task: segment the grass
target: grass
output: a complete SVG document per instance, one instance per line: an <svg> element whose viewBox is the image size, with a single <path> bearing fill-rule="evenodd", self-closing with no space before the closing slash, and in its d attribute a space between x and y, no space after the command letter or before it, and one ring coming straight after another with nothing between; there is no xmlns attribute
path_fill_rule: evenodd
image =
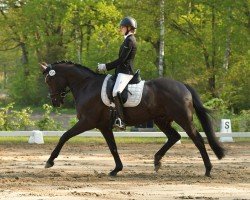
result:
<svg viewBox="0 0 250 200"><path fill-rule="evenodd" d="M161 138L143 137L145 138L139 137L117 137L115 142L122 144L122 143L141 144L145 143L145 144L149 143L162 144L166 141L166 138ZM106 142L103 137L73 137L66 143L77 144L85 144L89 143L100 144L106 144ZM0 137L0 144L17 144L28 143L28 141L29 137ZM59 137L53 136L55 137L51 137L45 136L47 137L44 137L45 144L55 144L59 141ZM250 138L234 138L235 143L236 142L250 142ZM188 138L182 138L181 143L187 143L192 141Z"/></svg>
<svg viewBox="0 0 250 200"><path fill-rule="evenodd" d="M250 138L249 137L247 138L233 138L235 142L250 142Z"/></svg>
<svg viewBox="0 0 250 200"><path fill-rule="evenodd" d="M158 143L163 144L166 140L166 138L155 138L147 137L143 138L139 137L118 137L115 139L117 143L136 143L134 144L143 143ZM67 142L70 143L74 144L81 143L91 143L102 144L106 144L106 142L104 138L102 137L73 137ZM29 138L30 137L26 137L20 136L22 137L0 137L0 144L9 144L7 143L16 144L27 143ZM55 136L53 137L49 136L45 136L44 139L45 144L53 143L57 143L59 139L59 137ZM183 141L187 141L190 139L185 138L181 140Z"/></svg>

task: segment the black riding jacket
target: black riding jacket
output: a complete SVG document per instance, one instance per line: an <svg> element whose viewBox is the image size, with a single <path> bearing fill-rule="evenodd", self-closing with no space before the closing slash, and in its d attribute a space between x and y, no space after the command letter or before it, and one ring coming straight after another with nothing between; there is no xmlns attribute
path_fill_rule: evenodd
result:
<svg viewBox="0 0 250 200"><path fill-rule="evenodd" d="M122 44L119 51L119 58L114 61L106 64L106 69L109 70L116 68L115 72L116 76L118 73L131 74L132 76L133 72L133 64L137 48L136 45L136 40L134 34L130 34L132 35L127 36L123 43Z"/></svg>

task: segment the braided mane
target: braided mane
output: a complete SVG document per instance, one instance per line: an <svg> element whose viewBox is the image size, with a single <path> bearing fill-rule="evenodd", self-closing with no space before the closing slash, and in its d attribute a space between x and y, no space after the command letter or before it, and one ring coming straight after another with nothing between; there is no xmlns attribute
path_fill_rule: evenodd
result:
<svg viewBox="0 0 250 200"><path fill-rule="evenodd" d="M79 68L79 69L86 70L91 73L95 75L101 75L95 72L89 68L80 64L72 62L73 61L63 60L61 61L57 61L54 63L52 63L52 65L61 64L71 64Z"/></svg>

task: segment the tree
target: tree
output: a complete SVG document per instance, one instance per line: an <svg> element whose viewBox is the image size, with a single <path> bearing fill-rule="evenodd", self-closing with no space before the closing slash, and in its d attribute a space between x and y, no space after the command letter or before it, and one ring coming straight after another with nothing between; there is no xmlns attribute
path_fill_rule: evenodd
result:
<svg viewBox="0 0 250 200"><path fill-rule="evenodd" d="M151 75L156 73L152 73L152 69L150 68L152 64L154 65L158 76L164 76L165 70L164 47L165 49L164 42L166 38L164 38L165 31L164 30L167 22L165 18L167 19L166 14L169 8L169 4L165 4L163 0L134 0L130 1L117 1L116 4L123 12L124 16L131 15L137 20L138 24L138 33L139 39L143 41L143 45L147 46L147 47L142 46L138 49L140 54L144 54L144 52L140 52L140 48L144 48L143 49L147 55L142 59L144 62L140 61L141 65L147 66L147 68L142 70L145 71L149 70ZM148 44L150 45L150 50L148 50ZM147 56L151 54L153 56ZM144 43L146 42L149 44Z"/></svg>
<svg viewBox="0 0 250 200"><path fill-rule="evenodd" d="M3 49L5 51L18 47L22 53L22 62L18 64L16 72L12 76L10 90L11 97L20 103L26 104L31 101L34 104L45 103L45 95L46 90L44 85L40 84L43 80L37 68L38 62L44 61L52 63L58 60L64 60L67 56L72 59L72 54L67 52L75 47L75 41L80 42L79 51L79 61L82 62L82 54L88 55L83 51L84 39L86 48L88 48L92 36L94 41L94 29L96 35L100 34L103 27L113 28L112 23L116 20L115 15L119 17L119 13L113 5L104 1L96 2L95 0L89 1L60 1L48 0L44 1L36 0L30 1L26 1L8 1L2 5L0 21L4 22L3 30L5 34L1 39L5 42L7 48ZM110 32L102 33L105 38ZM10 35L14 35L13 39ZM12 48L9 46L15 46Z"/></svg>
<svg viewBox="0 0 250 200"><path fill-rule="evenodd" d="M103 0L99 1L93 0L80 1L76 0L67 0L63 1L57 0L10 0L0 2L0 17L1 29L0 40L1 44L0 51L0 77L3 73L8 79L4 86L4 90L9 92L11 99L17 101L21 104L31 104L36 105L47 103L46 95L47 91L43 82L43 78L37 68L38 62L42 61L53 62L63 59L68 59L94 69L98 62L105 63L117 58L119 46L124 39L118 33L119 21L125 16L132 16L138 21L137 40L138 47L135 61L135 69L140 68L143 79L152 79L160 76L169 77L193 85L202 95L202 100L207 101L217 97L222 99L229 108L238 112L243 109L249 109L248 101L249 97L249 47L250 19L249 0L241 0L237 1L231 0L218 1L192 0L183 1L145 0L133 0L129 1L121 0Z"/></svg>
<svg viewBox="0 0 250 200"><path fill-rule="evenodd" d="M5 3L1 4L0 10L1 16L0 21L2 25L3 30L2 31L4 36L0 39L2 39L2 47L1 51L5 51L20 48L22 53L21 57L21 61L24 67L23 66L24 75L27 76L29 75L29 71L28 66L29 60L27 46L27 35L23 28L22 30L22 25L19 21L25 22L26 19L22 10L23 5L24 7L25 1L6 1Z"/></svg>

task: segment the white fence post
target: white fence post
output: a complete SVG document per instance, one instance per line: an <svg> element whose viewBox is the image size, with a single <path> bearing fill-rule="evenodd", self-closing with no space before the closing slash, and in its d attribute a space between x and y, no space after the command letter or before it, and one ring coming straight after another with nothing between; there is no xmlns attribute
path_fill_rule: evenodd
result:
<svg viewBox="0 0 250 200"><path fill-rule="evenodd" d="M29 138L28 143L33 144L33 143L40 144L44 144L43 134L44 133L38 130L34 130L33 129L32 134Z"/></svg>
<svg viewBox="0 0 250 200"><path fill-rule="evenodd" d="M176 144L181 144L181 139L177 141Z"/></svg>
<svg viewBox="0 0 250 200"><path fill-rule="evenodd" d="M229 119L221 119L220 133L230 133L231 135L232 131L231 124L231 120ZM219 140L222 142L233 142L233 140L232 136L221 136Z"/></svg>

